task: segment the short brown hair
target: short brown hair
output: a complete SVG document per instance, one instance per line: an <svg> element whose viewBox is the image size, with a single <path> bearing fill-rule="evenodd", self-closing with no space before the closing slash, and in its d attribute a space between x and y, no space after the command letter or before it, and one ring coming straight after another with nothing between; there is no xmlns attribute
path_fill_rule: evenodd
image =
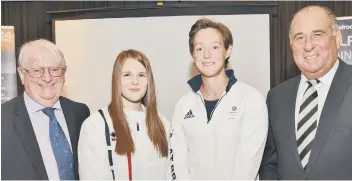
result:
<svg viewBox="0 0 352 181"><path fill-rule="evenodd" d="M195 36L199 31L203 29L212 28L218 30L222 36L225 49L228 50L229 46L232 45L233 45L233 39L231 31L223 24L218 22L215 22L211 20L206 18L203 18L196 21L195 24L193 24L189 33L189 46L190 52L193 56L194 48L194 40ZM225 65L227 65L229 61L228 62L229 56L225 61Z"/></svg>

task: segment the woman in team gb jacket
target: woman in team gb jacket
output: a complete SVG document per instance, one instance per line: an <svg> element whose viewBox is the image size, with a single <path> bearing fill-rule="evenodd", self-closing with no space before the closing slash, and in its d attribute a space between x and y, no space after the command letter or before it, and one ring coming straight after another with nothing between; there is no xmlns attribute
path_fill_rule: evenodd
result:
<svg viewBox="0 0 352 181"><path fill-rule="evenodd" d="M255 89L235 78L233 70L225 70L232 48L233 42L231 33L227 27L222 24L206 19L199 19L192 27L189 34L189 43L190 51L194 60L194 64L201 73L187 82L192 89L177 102L172 120L172 135L170 139L171 147L171 172L172 179L182 180L185 179L198 180L211 179L215 180L224 179L234 180L235 179L252 180L256 179L266 141L268 122L267 108L263 96Z"/></svg>
<svg viewBox="0 0 352 181"><path fill-rule="evenodd" d="M168 144L169 127L166 120L158 114L157 109L155 87L150 62L144 54L135 50L128 50L122 52L118 55L113 68L112 81L112 98L109 106L103 108L85 120L82 126L80 136L78 147L79 175L81 179L100 180L112 180L110 179L125 180L140 179L147 180L166 179L167 168Z"/></svg>

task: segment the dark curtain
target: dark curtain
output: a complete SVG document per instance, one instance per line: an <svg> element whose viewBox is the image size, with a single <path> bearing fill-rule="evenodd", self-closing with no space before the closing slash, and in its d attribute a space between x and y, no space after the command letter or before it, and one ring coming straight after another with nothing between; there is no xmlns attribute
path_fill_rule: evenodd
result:
<svg viewBox="0 0 352 181"><path fill-rule="evenodd" d="M1 1L1 25L15 26L16 53L18 54L18 50L22 44L30 40L41 38L52 40L52 32L51 23L46 12L51 11L83 9L108 7L144 4L156 4L156 1L63 1L59 2L55 1L49 2L13 2ZM289 45L288 32L289 24L295 12L301 8L310 5L320 5L325 6L333 10L337 16L352 16L352 2L344 1L281 1L283 2L278 2L277 13L273 19L274 37L273 59L271 82L272 88L282 82L299 74L299 70L294 63L291 50ZM18 87L20 93L24 90L19 80ZM181 4L185 2L181 1L171 1L163 3L176 3ZM191 2L205 4L210 2ZM259 5L261 2L257 1Z"/></svg>

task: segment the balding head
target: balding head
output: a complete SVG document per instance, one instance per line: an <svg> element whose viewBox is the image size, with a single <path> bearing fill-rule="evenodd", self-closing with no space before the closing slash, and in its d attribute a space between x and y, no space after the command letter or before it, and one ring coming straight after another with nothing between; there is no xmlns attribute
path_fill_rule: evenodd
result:
<svg viewBox="0 0 352 181"><path fill-rule="evenodd" d="M295 14L291 22L289 32L290 40L290 42L293 35L292 34L292 29L295 24L296 26L296 22L303 18L311 18L316 21L327 21L330 26L331 30L334 35L339 31L339 27L337 21L336 16L329 8L321 6L308 6L301 9L297 12Z"/></svg>

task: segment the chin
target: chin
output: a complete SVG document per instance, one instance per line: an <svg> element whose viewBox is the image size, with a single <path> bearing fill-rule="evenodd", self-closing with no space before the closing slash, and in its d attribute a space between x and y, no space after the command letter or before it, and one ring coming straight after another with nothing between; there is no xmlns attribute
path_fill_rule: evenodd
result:
<svg viewBox="0 0 352 181"><path fill-rule="evenodd" d="M204 77L211 78L216 76L219 75L220 71L221 73L221 69L217 71L201 71L201 75Z"/></svg>
<svg viewBox="0 0 352 181"><path fill-rule="evenodd" d="M50 100L60 97L55 93L46 93L48 94L43 94L39 95L42 99L49 100Z"/></svg>
<svg viewBox="0 0 352 181"><path fill-rule="evenodd" d="M142 101L142 99L130 99L127 101L134 103L141 103Z"/></svg>
<svg viewBox="0 0 352 181"><path fill-rule="evenodd" d="M314 73L312 72L317 72L321 70L322 68L323 70L323 66L317 65L313 65L306 67L306 71L310 72Z"/></svg>
<svg viewBox="0 0 352 181"><path fill-rule="evenodd" d="M202 73L201 72L202 77L211 78L216 76L216 74Z"/></svg>
<svg viewBox="0 0 352 181"><path fill-rule="evenodd" d="M45 107L51 107L58 101L58 97L56 100L55 98L49 99L40 98L38 102L40 104Z"/></svg>
<svg viewBox="0 0 352 181"><path fill-rule="evenodd" d="M126 100L133 103L138 103L142 101L142 97L137 97L133 96L135 97L126 97Z"/></svg>

